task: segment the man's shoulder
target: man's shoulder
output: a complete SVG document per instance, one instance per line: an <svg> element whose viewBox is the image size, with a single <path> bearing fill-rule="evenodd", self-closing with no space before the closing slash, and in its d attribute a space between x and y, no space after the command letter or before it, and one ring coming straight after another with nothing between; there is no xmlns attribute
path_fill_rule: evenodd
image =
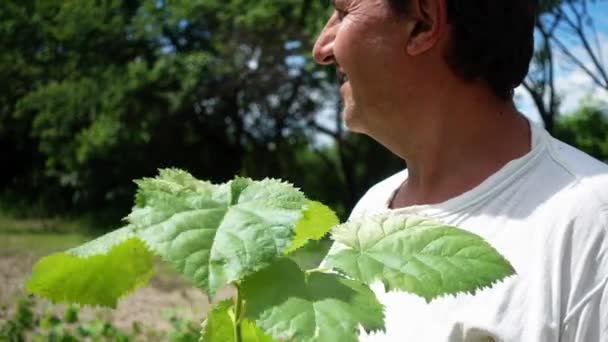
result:
<svg viewBox="0 0 608 342"><path fill-rule="evenodd" d="M366 193L363 197L370 196L377 196L380 194L392 193L404 182L407 177L407 169L398 172L388 177L372 186Z"/></svg>
<svg viewBox="0 0 608 342"><path fill-rule="evenodd" d="M552 159L561 169L572 177L573 182L568 191L570 199L574 201L580 200L587 205L597 205L608 209L608 164L604 163L577 149L565 143L553 138L550 145L550 151Z"/></svg>
<svg viewBox="0 0 608 342"><path fill-rule="evenodd" d="M554 198L556 206L547 212L547 222L552 225L548 228L555 241L559 243L562 258L560 262L565 264L572 275L569 297L572 302L569 306L567 317L573 317L584 307L581 303L592 303L592 294L606 284L608 272L608 165L569 145L553 138L551 143L552 157L561 168L571 174L573 181ZM551 245L549 239L546 244Z"/></svg>
<svg viewBox="0 0 608 342"><path fill-rule="evenodd" d="M387 203L392 195L399 187L407 177L407 170L404 170L392 175L377 183L367 190L367 191L358 202L352 211L350 217L352 218L366 214L378 212L386 208Z"/></svg>
<svg viewBox="0 0 608 342"><path fill-rule="evenodd" d="M608 174L608 164L602 162L582 151L555 138L551 138L549 150L554 161L574 176L580 178Z"/></svg>

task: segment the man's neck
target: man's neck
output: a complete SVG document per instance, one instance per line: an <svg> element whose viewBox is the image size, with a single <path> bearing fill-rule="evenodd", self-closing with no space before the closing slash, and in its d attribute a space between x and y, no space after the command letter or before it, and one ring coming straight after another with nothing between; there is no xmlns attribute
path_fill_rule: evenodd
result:
<svg viewBox="0 0 608 342"><path fill-rule="evenodd" d="M530 151L530 130L527 120L518 113L512 104L498 101L472 101L458 104L438 106L427 117L420 120L420 128L402 127L405 135L411 135L399 143L396 139L389 148L404 159L408 166L408 178L398 191L391 204L394 209L411 205L440 203L457 196L475 187L497 171L510 161L524 155Z"/></svg>

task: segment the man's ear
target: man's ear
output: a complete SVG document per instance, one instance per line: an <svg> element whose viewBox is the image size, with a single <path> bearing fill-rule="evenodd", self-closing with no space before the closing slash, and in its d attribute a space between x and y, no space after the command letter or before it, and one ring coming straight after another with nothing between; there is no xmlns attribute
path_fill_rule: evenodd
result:
<svg viewBox="0 0 608 342"><path fill-rule="evenodd" d="M429 50L438 43L447 28L447 9L446 0L410 0L410 4L408 25L409 37L406 47L407 54L414 56L422 54Z"/></svg>

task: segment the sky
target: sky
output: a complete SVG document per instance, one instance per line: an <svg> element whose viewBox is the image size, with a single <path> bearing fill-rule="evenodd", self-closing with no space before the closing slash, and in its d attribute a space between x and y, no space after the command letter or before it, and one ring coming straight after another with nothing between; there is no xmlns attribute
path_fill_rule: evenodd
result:
<svg viewBox="0 0 608 342"><path fill-rule="evenodd" d="M583 72L580 68L576 68L569 62L565 56L558 54L557 58L556 83L557 90L562 99L561 112L566 115L576 110L585 99L590 98L594 100L608 102L608 91L600 88L591 81L590 77ZM603 63L608 69L608 0L597 0L592 2L589 11L593 19L595 25L598 32L600 48L603 54ZM540 122L540 118L538 112L534 106L530 97L523 87L518 87L515 92L516 103L521 112L536 122ZM583 60L588 59L582 49L579 42L575 41L569 41L568 46Z"/></svg>

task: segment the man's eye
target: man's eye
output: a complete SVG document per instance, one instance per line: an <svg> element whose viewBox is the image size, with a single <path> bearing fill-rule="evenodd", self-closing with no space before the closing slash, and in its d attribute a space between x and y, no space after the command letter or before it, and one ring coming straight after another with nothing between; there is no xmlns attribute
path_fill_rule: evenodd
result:
<svg viewBox="0 0 608 342"><path fill-rule="evenodd" d="M339 20L343 20L346 16L348 13L345 11L337 9L335 9L335 10L337 14L337 16Z"/></svg>

